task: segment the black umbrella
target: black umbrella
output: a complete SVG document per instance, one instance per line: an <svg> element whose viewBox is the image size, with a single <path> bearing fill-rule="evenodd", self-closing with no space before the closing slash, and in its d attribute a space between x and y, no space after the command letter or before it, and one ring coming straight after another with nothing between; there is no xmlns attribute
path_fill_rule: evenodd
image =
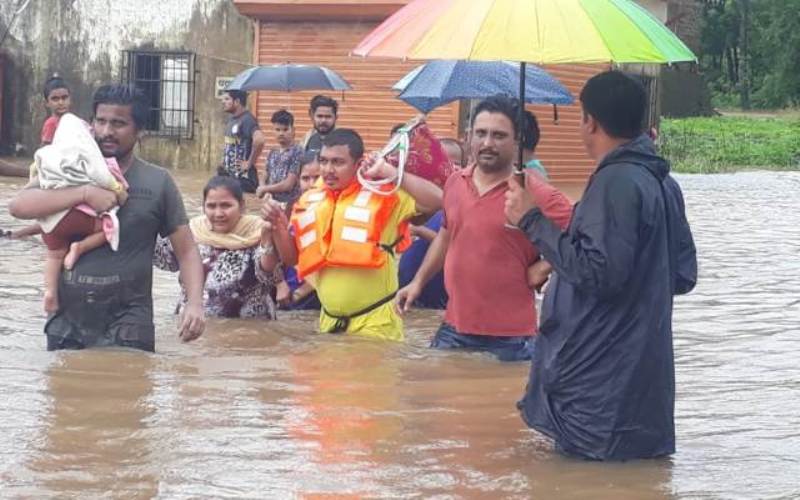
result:
<svg viewBox="0 0 800 500"><path fill-rule="evenodd" d="M238 74L225 90L240 90L244 91L257 90L267 90L288 92L306 90L351 90L351 86L337 73L323 66L296 64L278 64L280 65L259 66L250 68Z"/></svg>

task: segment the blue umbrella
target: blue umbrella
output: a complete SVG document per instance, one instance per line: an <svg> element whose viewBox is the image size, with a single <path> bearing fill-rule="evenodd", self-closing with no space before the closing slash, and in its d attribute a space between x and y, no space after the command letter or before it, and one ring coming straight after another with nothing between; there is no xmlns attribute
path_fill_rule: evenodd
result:
<svg viewBox="0 0 800 500"><path fill-rule="evenodd" d="M351 90L351 86L337 73L323 66L295 64L278 64L280 65L260 66L247 69L236 76L226 88L228 90L267 90L287 92L305 90Z"/></svg>
<svg viewBox="0 0 800 500"><path fill-rule="evenodd" d="M392 88L402 92L397 97L426 114L433 109L458 99L482 98L500 94L519 97L521 79L519 64L501 61L497 62L438 60L425 64L414 69L395 84ZM528 64L525 73L525 102L543 104L570 104L575 101L569 91L557 80L541 68Z"/></svg>

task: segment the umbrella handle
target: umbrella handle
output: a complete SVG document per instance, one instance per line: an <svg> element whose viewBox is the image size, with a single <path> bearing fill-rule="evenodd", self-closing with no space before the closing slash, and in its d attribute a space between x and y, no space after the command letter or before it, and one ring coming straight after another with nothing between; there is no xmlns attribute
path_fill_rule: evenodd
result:
<svg viewBox="0 0 800 500"><path fill-rule="evenodd" d="M525 169L524 165L518 165L514 170L512 175L514 179L521 187L525 188L526 184L526 176Z"/></svg>

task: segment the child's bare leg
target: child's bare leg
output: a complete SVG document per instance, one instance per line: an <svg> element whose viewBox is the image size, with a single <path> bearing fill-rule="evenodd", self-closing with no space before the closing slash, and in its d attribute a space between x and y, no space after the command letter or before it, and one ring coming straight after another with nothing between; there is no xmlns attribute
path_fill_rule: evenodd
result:
<svg viewBox="0 0 800 500"><path fill-rule="evenodd" d="M82 240L74 242L70 245L69 250L63 261L64 268L71 270L74 266L80 257L80 256L89 251L98 248L107 243L106 237L104 232L100 231L91 234Z"/></svg>
<svg viewBox="0 0 800 500"><path fill-rule="evenodd" d="M35 236L38 234L42 234L42 227L38 224L31 224L30 226L24 227L15 231L5 231L2 229L0 229L0 237L10 238L13 240L17 240L21 238L26 238L29 236Z"/></svg>
<svg viewBox="0 0 800 500"><path fill-rule="evenodd" d="M17 239L24 238L37 235L42 233L42 230L39 224L33 224L19 230L13 231L9 234L12 239Z"/></svg>
<svg viewBox="0 0 800 500"><path fill-rule="evenodd" d="M53 313L57 311L59 306L58 293L58 281L62 266L62 262L66 253L66 249L48 250L45 266L44 281L45 288L44 297L44 310L49 313Z"/></svg>

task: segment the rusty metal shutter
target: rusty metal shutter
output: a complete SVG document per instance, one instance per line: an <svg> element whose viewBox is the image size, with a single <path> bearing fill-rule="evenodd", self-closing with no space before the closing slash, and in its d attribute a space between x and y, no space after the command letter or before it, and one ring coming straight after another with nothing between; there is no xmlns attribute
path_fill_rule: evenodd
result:
<svg viewBox="0 0 800 500"><path fill-rule="evenodd" d="M259 21L255 59L259 64L296 63L321 64L341 73L351 84L355 90L341 94L328 94L340 101L338 126L354 128L362 135L369 149L377 149L385 144L390 130L394 124L406 121L416 114L416 110L396 99L391 86L419 62L350 57L349 52L379 23L348 21L282 21ZM561 183L584 183L593 170L594 163L586 154L578 132L581 115L579 104L559 107L559 125L554 124L552 106L530 106L539 119L542 135L537 153L555 181ZM300 92L288 94L259 91L256 106L259 123L267 133L269 144L273 144L269 126L271 113L280 108L287 108L295 114L298 142L311 126L307 111L309 101L317 92ZM608 66L559 65L545 68L571 90L576 100L586 80ZM435 133L441 137L457 137L459 126L459 104L453 103L432 113L428 119Z"/></svg>
<svg viewBox="0 0 800 500"><path fill-rule="evenodd" d="M594 162L586 153L580 134L581 109L578 98L585 82L594 75L607 69L607 66L587 66L557 65L544 68L569 89L577 102L569 106L558 106L559 124L554 123L552 106L532 106L528 107L536 114L541 130L541 139L536 152L538 156L554 181L558 183L584 183L594 170Z"/></svg>
<svg viewBox="0 0 800 500"><path fill-rule="evenodd" d="M352 48L379 23L373 22L307 22L285 21L277 22L261 21L259 28L259 41L256 57L259 64L294 63L320 64L339 72L355 89L344 94L325 92L339 101L339 118L336 126L356 129L363 138L369 150L378 149L387 143L391 128L414 117L419 112L396 98L391 86L419 63L390 60L366 59L348 56ZM311 127L308 112L310 98L321 92L301 92L286 94L271 92L258 92L257 116L263 130L267 132L269 144L274 144L269 128L271 114L279 108L288 108L295 116L298 142ZM428 121L433 131L440 137L457 137L458 103L437 110L429 116Z"/></svg>

